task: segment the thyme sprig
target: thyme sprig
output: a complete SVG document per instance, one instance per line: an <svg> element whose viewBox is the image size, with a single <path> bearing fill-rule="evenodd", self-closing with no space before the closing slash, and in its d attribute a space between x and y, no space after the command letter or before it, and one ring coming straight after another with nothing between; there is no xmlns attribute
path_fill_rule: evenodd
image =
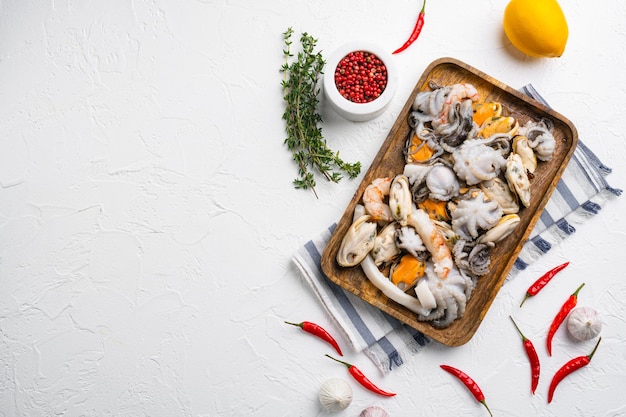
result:
<svg viewBox="0 0 626 417"><path fill-rule="evenodd" d="M333 152L328 146L323 136L321 127L322 117L318 111L319 93L318 83L323 72L325 62L320 52L315 51L317 40L305 32L301 34L300 41L302 49L295 57L291 50L293 29L289 27L283 34L285 46L283 50L285 61L280 70L285 74L282 82L283 96L286 106L282 119L285 121L287 136L284 142L292 153L293 159L297 164L300 176L293 181L295 188L300 189L311 189L317 197L315 190L316 182L314 173L315 169L328 180L337 183L343 178L342 172L346 174L351 178L355 178L361 171L361 162L351 163L344 162L339 156L339 152Z"/></svg>

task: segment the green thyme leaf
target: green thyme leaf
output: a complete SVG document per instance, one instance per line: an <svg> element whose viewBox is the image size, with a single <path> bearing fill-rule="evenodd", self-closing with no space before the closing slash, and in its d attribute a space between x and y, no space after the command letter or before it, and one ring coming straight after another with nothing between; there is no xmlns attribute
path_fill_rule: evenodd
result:
<svg viewBox="0 0 626 417"><path fill-rule="evenodd" d="M320 52L315 51L317 40L305 32L301 34L300 40L301 50L295 56L291 49L293 29L289 28L283 33L284 43L283 54L285 58L285 62L281 67L284 77L281 84L286 105L282 118L285 122L287 137L284 141L298 167L299 177L293 181L294 187L298 189L311 189L317 197L315 190L316 183L314 171L318 172L329 181L337 183L342 179L345 172L351 180L360 174L361 166L360 162L348 163L339 158L339 152L334 152L329 149L322 133L321 125L323 121L318 109L320 91L318 87L320 77L323 73L325 62Z"/></svg>

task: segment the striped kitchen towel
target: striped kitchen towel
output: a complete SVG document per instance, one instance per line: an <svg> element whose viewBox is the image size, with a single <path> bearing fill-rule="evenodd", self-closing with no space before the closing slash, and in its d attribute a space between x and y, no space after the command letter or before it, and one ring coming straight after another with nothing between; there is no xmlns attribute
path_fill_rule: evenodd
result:
<svg viewBox="0 0 626 417"><path fill-rule="evenodd" d="M363 352L385 373L404 363L406 359L430 342L428 338L338 286L325 276L320 265L321 255L334 229L335 224L299 249L293 257L293 261L324 307L356 351ZM579 140L578 145L556 188L506 280L512 278L531 263L575 231L575 225L596 214L600 211L602 203L608 199L620 195L622 190L610 187L605 178L611 172L610 168L605 165ZM527 95L547 105L545 101L530 84L521 89Z"/></svg>

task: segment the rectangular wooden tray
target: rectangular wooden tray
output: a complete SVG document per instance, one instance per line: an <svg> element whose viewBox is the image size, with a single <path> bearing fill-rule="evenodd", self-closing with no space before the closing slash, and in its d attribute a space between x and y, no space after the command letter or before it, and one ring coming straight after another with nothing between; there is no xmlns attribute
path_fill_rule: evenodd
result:
<svg viewBox="0 0 626 417"><path fill-rule="evenodd" d="M540 215L574 151L578 140L576 129L571 122L558 113L478 70L453 58L441 58L431 63L420 78L341 218L323 254L321 263L323 271L335 283L369 303L437 341L449 346L459 346L469 341L477 330ZM403 147L410 130L408 119L412 103L419 92L429 90L428 84L431 80L442 86L463 82L472 84L478 90L482 101L493 101L502 103L505 114L516 117L522 126L528 119L539 120L546 117L554 122L554 136L557 142L555 154L549 162L541 162L531 182L532 201L530 206L519 211L521 222L510 236L499 242L492 252L490 273L479 279L476 287L467 305L465 314L446 328L438 329L425 322L417 320L416 314L386 297L367 278L360 267L346 268L337 265L336 255L342 239L351 224L355 207L360 201L365 188L377 177L391 177L402 172L404 165Z"/></svg>

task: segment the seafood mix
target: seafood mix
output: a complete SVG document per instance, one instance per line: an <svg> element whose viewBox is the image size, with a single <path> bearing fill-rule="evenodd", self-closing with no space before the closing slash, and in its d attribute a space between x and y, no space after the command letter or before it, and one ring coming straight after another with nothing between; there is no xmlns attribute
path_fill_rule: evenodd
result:
<svg viewBox="0 0 626 417"><path fill-rule="evenodd" d="M490 271L491 252L495 245L511 233L520 222L519 212L531 202L531 182L537 165L552 158L556 145L551 120L530 120L521 126L516 118L503 114L502 103L481 101L479 93L473 85L466 82L442 87L431 83L431 90L419 93L413 103L408 122L411 127L404 149L405 164L403 171L392 178L377 178L365 189L361 203L356 207L352 224L343 238L337 254L337 262L343 267L361 266L368 279L386 295L416 313L419 320L430 322L435 328L444 328L463 315L468 301L479 278Z"/></svg>

